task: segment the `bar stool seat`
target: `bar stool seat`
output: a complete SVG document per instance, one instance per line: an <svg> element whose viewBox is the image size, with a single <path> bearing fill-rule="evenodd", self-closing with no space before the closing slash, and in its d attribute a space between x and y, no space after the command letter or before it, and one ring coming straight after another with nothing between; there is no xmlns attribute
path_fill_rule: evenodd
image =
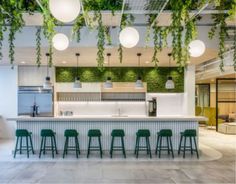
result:
<svg viewBox="0 0 236 184"><path fill-rule="evenodd" d="M90 129L88 132L89 141L87 154L87 158L89 158L90 152L91 151L100 151L100 155L101 159L103 155L102 151L101 138L102 134L100 130L98 129ZM92 146L91 143L93 138L97 138L98 140L98 144L100 145L96 146Z"/></svg>
<svg viewBox="0 0 236 184"><path fill-rule="evenodd" d="M41 153L45 154L47 150L52 152L52 156L54 159L54 153L55 151L57 155L58 153L58 152L56 144L56 139L55 137L56 133L52 131L54 130L48 129L42 129L40 134L42 138L41 137L41 142L40 149L39 158L41 158ZM50 144L52 145L47 146L47 139L48 137L51 141Z"/></svg>
<svg viewBox="0 0 236 184"><path fill-rule="evenodd" d="M27 158L29 158L29 153L31 150L34 155L33 143L32 142L32 136L31 138L32 133L25 129L17 129L15 133L16 137L17 137L14 153L14 159L16 156L16 154L19 150L21 155L22 153L22 151L25 150L27 151ZM25 138L26 142L26 146L21 145L23 144L22 142L22 138ZM18 143L20 139L20 146L18 149ZM30 146L29 144L30 142Z"/></svg>
<svg viewBox="0 0 236 184"><path fill-rule="evenodd" d="M67 155L68 151L76 151L76 156L78 159L78 154L80 154L80 150L78 138L79 134L77 131L78 130L72 129L67 129L66 131L65 129L64 135L66 138L64 147L63 156L64 159L65 155ZM70 138L74 138L74 143L75 145L73 146L69 146L69 140Z"/></svg>
<svg viewBox="0 0 236 184"><path fill-rule="evenodd" d="M161 153L162 149L163 151L165 150L169 151L168 152L169 155L171 151L172 155L172 158L174 158L174 154L173 149L171 137L172 137L172 130L170 129L164 129L160 130L160 132L157 132L157 143L155 153L156 155L158 151L159 153L159 158L161 157ZM166 140L167 146L163 146L162 143L163 142L162 138L166 138Z"/></svg>
<svg viewBox="0 0 236 184"><path fill-rule="evenodd" d="M122 151L123 153L125 159L126 157L126 155L124 143L124 139L125 133L123 129L114 129L111 134L112 138L110 152L110 157L112 158L113 155L113 151ZM114 146L114 142L115 138L120 138L121 140L121 146Z"/></svg>
<svg viewBox="0 0 236 184"><path fill-rule="evenodd" d="M178 153L179 155L182 150L183 152L183 158L185 158L185 152L187 151L191 151L191 155L193 155L193 152L196 152L197 156L197 158L199 158L198 147L197 149L196 139L197 133L195 129L186 129L185 131L180 133L181 136L179 146ZM187 146L186 143L188 137L190 144L190 146ZM182 145L183 137L184 139L184 145ZM193 144L192 141L194 141L194 144L195 148L193 148Z"/></svg>
<svg viewBox="0 0 236 184"><path fill-rule="evenodd" d="M151 159L152 157L150 143L149 139L150 135L151 135L149 130L147 129L139 129L136 134L136 141L135 150L134 154L136 154L136 158L138 158L139 154L139 151L147 151L147 155L148 153ZM146 142L146 145L144 146L140 146L140 140L141 138L145 138Z"/></svg>

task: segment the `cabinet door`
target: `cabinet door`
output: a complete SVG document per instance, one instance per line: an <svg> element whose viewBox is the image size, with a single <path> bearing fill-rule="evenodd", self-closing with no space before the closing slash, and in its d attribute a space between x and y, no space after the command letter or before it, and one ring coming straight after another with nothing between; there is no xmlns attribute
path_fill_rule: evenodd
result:
<svg viewBox="0 0 236 184"><path fill-rule="evenodd" d="M18 115L27 115L31 114L32 110L32 106L34 105L34 101L35 95L33 94L18 94Z"/></svg>
<svg viewBox="0 0 236 184"><path fill-rule="evenodd" d="M39 107L39 111L40 115L48 115L52 114L53 109L52 94L50 93L38 93L40 94L36 94L36 103Z"/></svg>

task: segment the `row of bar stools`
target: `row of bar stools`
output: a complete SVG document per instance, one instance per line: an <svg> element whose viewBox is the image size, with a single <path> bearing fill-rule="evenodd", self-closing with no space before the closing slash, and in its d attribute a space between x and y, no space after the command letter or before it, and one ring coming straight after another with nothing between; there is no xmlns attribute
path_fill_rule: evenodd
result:
<svg viewBox="0 0 236 184"><path fill-rule="evenodd" d="M42 136L40 148L39 158L41 158L42 151L45 156L46 151L50 151L52 152L52 156L54 159L54 151L57 155L58 154L58 150L57 149L55 135L56 133L54 132L50 129L42 129L41 132L41 138ZM51 145L49 146L47 146L47 139L48 137L51 141L50 140Z"/></svg>
<svg viewBox="0 0 236 184"><path fill-rule="evenodd" d="M102 159L103 154L101 142L101 137L102 135L100 130L98 129L92 129L88 131L89 143L88 145L87 158L89 158L90 152L91 151L100 151L100 156ZM95 137L98 141L98 146L95 146L91 145L92 141L92 139L94 139Z"/></svg>
<svg viewBox="0 0 236 184"><path fill-rule="evenodd" d="M80 154L80 148L78 139L79 133L78 134L77 130L71 129L67 129L66 131L65 129L64 135L66 138L64 148L63 154L63 158L64 158L68 151L74 151L76 152L76 156L78 159L78 154ZM74 146L69 146L69 142L70 138L74 138Z"/></svg>
<svg viewBox="0 0 236 184"><path fill-rule="evenodd" d="M34 155L34 151L32 141L32 136L31 138L32 133L25 129L20 129L16 130L16 135L17 139L15 148L14 153L14 159L16 156L17 151L20 151L20 154L22 154L22 151L25 150L27 151L27 158L29 158L29 153L31 150ZM25 138L26 142L26 146L23 146L22 143L22 139ZM18 146L18 143L20 139L20 146ZM30 146L29 144L30 142Z"/></svg>
<svg viewBox="0 0 236 184"><path fill-rule="evenodd" d="M112 138L110 152L110 156L112 159L113 153L113 151L122 151L123 153L124 158L126 158L126 154L125 150L124 139L125 134L124 130L120 129L116 129L114 130L113 130L111 134ZM121 146L114 146L115 137L116 138L120 138L121 142Z"/></svg>
<svg viewBox="0 0 236 184"><path fill-rule="evenodd" d="M159 153L159 158L161 158L161 152L162 150L166 150L168 151L168 155L169 155L171 151L172 155L172 158L174 158L174 154L173 149L171 137L172 137L172 130L168 129L161 129L163 130L159 130L161 131L157 133L157 141L155 153L156 155L158 151ZM165 146L161 143L163 142L162 138L166 138L166 142L167 146Z"/></svg>
<svg viewBox="0 0 236 184"><path fill-rule="evenodd" d="M151 135L149 130L147 129L141 129L137 131L136 136L136 141L135 150L134 154L136 154L136 158L138 158L139 154L139 151L147 151L147 155L148 153L151 159L152 157L150 143L149 139L150 135ZM140 146L140 139L143 139L141 138L145 138L146 143L145 146Z"/></svg>
<svg viewBox="0 0 236 184"><path fill-rule="evenodd" d="M188 129L183 132L181 132L181 136L179 146L178 153L179 155L182 150L183 152L183 158L185 158L185 152L187 151L191 151L192 156L194 151L195 151L197 155L197 158L199 158L198 147L197 149L196 138L197 134L196 130L192 129ZM189 138L190 146L187 146L186 144L187 138ZM184 145L182 145L182 142L184 138ZM193 141L194 143L195 148L193 148Z"/></svg>

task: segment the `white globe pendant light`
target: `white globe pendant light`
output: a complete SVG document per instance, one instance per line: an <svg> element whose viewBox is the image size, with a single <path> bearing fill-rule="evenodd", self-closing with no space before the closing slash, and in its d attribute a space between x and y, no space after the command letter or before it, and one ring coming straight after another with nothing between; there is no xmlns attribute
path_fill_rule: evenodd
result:
<svg viewBox="0 0 236 184"><path fill-rule="evenodd" d="M123 29L120 33L119 38L121 45L127 48L131 48L136 46L139 41L139 33L135 28L131 27L127 27Z"/></svg>
<svg viewBox="0 0 236 184"><path fill-rule="evenodd" d="M67 36L61 33L56 33L58 34L55 34L52 40L54 48L60 51L62 51L68 48L69 44L69 40Z"/></svg>
<svg viewBox="0 0 236 184"><path fill-rule="evenodd" d="M52 15L58 20L65 23L71 22L76 19L80 12L80 1L78 0L49 0L49 8Z"/></svg>
<svg viewBox="0 0 236 184"><path fill-rule="evenodd" d="M204 53L206 49L206 47L203 41L199 40L196 40L192 41L189 45L189 52L192 57L199 57L204 54Z"/></svg>

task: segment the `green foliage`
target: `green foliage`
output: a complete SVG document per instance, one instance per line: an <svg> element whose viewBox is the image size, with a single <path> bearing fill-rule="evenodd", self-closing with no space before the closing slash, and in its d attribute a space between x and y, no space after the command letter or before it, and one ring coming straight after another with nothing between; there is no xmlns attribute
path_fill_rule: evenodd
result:
<svg viewBox="0 0 236 184"><path fill-rule="evenodd" d="M75 25L74 23L72 30L72 35L74 39L75 37L78 43L79 43L81 38L80 37L80 31L83 26L85 26L85 22L84 17L83 15L79 15L75 21Z"/></svg>
<svg viewBox="0 0 236 184"><path fill-rule="evenodd" d="M235 27L234 34L234 50L233 61L234 71L236 71L236 29Z"/></svg>
<svg viewBox="0 0 236 184"><path fill-rule="evenodd" d="M107 10L111 10L113 14L116 10L120 10L122 9L123 1L124 0L82 0L83 2L84 10L87 11L96 11Z"/></svg>
<svg viewBox="0 0 236 184"><path fill-rule="evenodd" d="M41 63L41 27L38 27L36 31L36 62L38 67L40 67Z"/></svg>
<svg viewBox="0 0 236 184"><path fill-rule="evenodd" d="M154 48L154 53L152 58L152 62L154 63L156 67L158 67L159 61L159 59L157 57L158 51L159 53L162 49L161 34L161 28L156 25L158 24L154 24L153 28L154 32L153 32Z"/></svg>
<svg viewBox="0 0 236 184"><path fill-rule="evenodd" d="M104 50L105 40L105 29L102 23L102 16L100 12L97 13L98 21L98 36L97 34L98 39L97 46L98 50L97 55L97 61L99 70L103 71L101 70L105 69L103 68L104 62L104 52L105 48Z"/></svg>
<svg viewBox="0 0 236 184"><path fill-rule="evenodd" d="M2 45L3 47L2 43L4 38L3 32L6 30L6 26L5 25L3 13L0 13L0 60L1 60L3 55L2 54Z"/></svg>
<svg viewBox="0 0 236 184"><path fill-rule="evenodd" d="M214 20L214 23L208 35L211 40L215 35L216 37L216 31L219 26L219 46L218 57L219 57L221 61L219 66L221 71L224 71L224 54L226 51L225 44L225 40L227 36L228 38L226 19L230 16L227 14L223 13L224 9L230 5L226 4L224 0L217 0L219 1L215 2L218 10L223 12L219 14L216 14L212 15L212 19Z"/></svg>
<svg viewBox="0 0 236 184"><path fill-rule="evenodd" d="M101 72L98 68L90 67L81 67L77 70L82 82L104 82L108 74L111 76L114 82L135 82L137 78L137 74L140 71L140 74L144 82L147 82L147 87L148 92L184 92L184 73L179 73L177 68L171 68L170 72L176 85L175 89L170 91L165 89L165 83L169 74L169 68L165 67L159 67L158 70L152 67L147 67L141 68L141 70L137 67L118 67L106 68ZM76 72L73 67L56 67L56 82L73 82Z"/></svg>

